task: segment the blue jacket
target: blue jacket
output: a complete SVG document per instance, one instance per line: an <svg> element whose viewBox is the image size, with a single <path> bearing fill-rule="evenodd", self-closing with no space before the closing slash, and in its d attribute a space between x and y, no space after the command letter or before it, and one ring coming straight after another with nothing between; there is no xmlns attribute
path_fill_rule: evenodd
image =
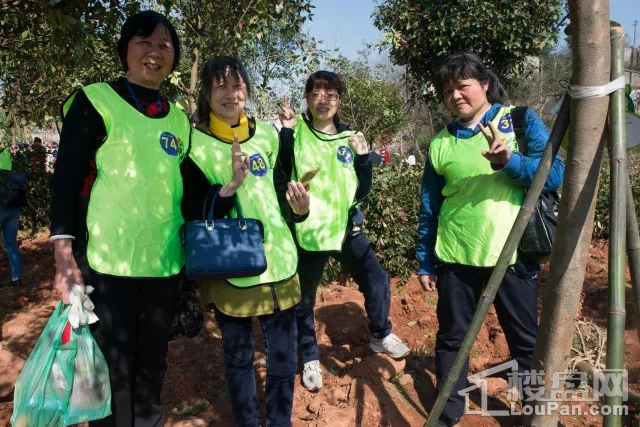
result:
<svg viewBox="0 0 640 427"><path fill-rule="evenodd" d="M419 267L418 274L435 274L435 267L438 262L435 252L439 212L443 200L442 191L445 185L444 177L437 174L431 163L427 161L425 165L422 181L420 214L418 232L418 241L416 250ZM527 157L517 152L512 153L506 165L495 173L505 173L510 177L526 187L530 186L548 140L549 134L543 122L532 109L527 109L525 116L526 125ZM556 190L561 186L564 172L564 165L560 157L556 156L545 184L545 190ZM473 130L460 127L457 121L446 126L451 135L456 135L456 142L461 143L480 132L479 125ZM482 118L481 122L486 128L488 122L494 119L499 110L504 106L495 103Z"/></svg>

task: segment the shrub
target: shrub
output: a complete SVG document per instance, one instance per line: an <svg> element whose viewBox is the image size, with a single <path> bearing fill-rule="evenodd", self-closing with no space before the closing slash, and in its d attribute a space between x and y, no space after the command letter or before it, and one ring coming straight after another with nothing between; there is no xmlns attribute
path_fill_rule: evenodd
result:
<svg viewBox="0 0 640 427"><path fill-rule="evenodd" d="M45 167L44 163L45 155L43 151L31 148L23 148L13 155L13 169L17 171L23 172L27 175L28 183L28 196L29 206L23 209L21 219L21 229L25 231L31 237L44 228L48 227L49 223L50 187L51 174L45 171Z"/></svg>
<svg viewBox="0 0 640 427"><path fill-rule="evenodd" d="M609 157L605 155L602 162L600 177L600 182L597 196L593 236L594 239L609 239L609 217L610 195L610 166ZM640 216L640 156L637 151L627 151L627 162L633 191L636 214Z"/></svg>
<svg viewBox="0 0 640 427"><path fill-rule="evenodd" d="M419 164L414 167L405 169L395 166L381 169L374 169L373 184L371 192L360 205L365 218L365 231L371 242L382 265L388 272L390 277L397 277L404 280L417 271L417 263L415 253L417 238L422 168ZM325 271L323 279L325 283L333 281L344 281L346 278L338 262L331 260Z"/></svg>

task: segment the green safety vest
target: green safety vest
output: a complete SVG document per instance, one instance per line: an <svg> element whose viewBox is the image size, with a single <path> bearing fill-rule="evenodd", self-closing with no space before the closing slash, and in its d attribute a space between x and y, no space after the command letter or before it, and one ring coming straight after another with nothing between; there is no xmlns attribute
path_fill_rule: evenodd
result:
<svg viewBox="0 0 640 427"><path fill-rule="evenodd" d="M525 188L515 180L509 177L503 171L494 171L489 163L480 152L488 149L488 142L481 132L468 139L458 139L445 128L430 143L429 156L436 173L444 177L445 185L442 191L444 198L439 215L435 253L442 262L482 267L490 267L495 266L525 197ZM503 107L498 112L493 121L500 134L513 153L519 150L511 119L510 113L514 107ZM516 261L515 253L511 263Z"/></svg>
<svg viewBox="0 0 640 427"><path fill-rule="evenodd" d="M300 246L307 251L341 251L348 223L349 209L353 206L358 185L358 181L354 166L355 155L350 146L348 137L356 132L346 131L334 135L330 135L314 130L301 114L299 115L294 131L294 142L295 170L291 179L297 180L309 170L320 167L320 171L310 183L310 213L306 221L295 224L296 234Z"/></svg>
<svg viewBox="0 0 640 427"><path fill-rule="evenodd" d="M179 273L184 264L184 255L180 232L184 222L180 207L183 191L180 165L189 140L191 127L187 116L171 103L169 114L163 118L155 119L147 117L125 101L106 83L91 84L82 89L93 106L103 119L107 133L107 137L96 153L97 177L91 191L87 214L88 240L87 254L90 267L100 273L124 277L147 278L168 277ZM67 112L74 96L63 107L63 111Z"/></svg>
<svg viewBox="0 0 640 427"><path fill-rule="evenodd" d="M0 152L0 170L7 170L11 171L12 169L12 162L11 155L8 148L6 148L1 151Z"/></svg>
<svg viewBox="0 0 640 427"><path fill-rule="evenodd" d="M236 192L238 204L243 217L259 219L264 227L264 247L267 263L267 270L259 276L227 279L232 285L245 288L263 284L283 281L294 276L297 268L297 250L291 233L282 215L274 185L273 169L279 152L279 138L276 128L257 120L255 134L247 140L241 143L242 151L249 154L249 174ZM202 171L211 184L225 184L233 179L232 167L231 144L217 139L196 129L192 137L192 145L189 156ZM236 218L235 209L231 215Z"/></svg>

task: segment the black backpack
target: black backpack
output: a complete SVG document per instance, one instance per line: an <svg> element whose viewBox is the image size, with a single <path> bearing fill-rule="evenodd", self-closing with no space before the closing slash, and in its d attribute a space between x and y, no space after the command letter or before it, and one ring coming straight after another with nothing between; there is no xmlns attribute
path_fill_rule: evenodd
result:
<svg viewBox="0 0 640 427"><path fill-rule="evenodd" d="M551 254L553 243L555 239L558 213L560 201L559 195L555 191L543 190L537 202L533 213L518 246L519 255L526 259L541 264L547 262ZM527 157L526 125L525 118L527 107L516 107L511 113L512 122L520 152Z"/></svg>

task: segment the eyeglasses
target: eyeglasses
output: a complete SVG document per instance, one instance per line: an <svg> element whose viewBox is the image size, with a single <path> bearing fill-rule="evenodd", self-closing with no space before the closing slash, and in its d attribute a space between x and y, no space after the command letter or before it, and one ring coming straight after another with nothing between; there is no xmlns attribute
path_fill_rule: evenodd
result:
<svg viewBox="0 0 640 427"><path fill-rule="evenodd" d="M338 94L333 92L327 93L311 92L308 97L314 100L319 100L323 98L331 102L337 101L339 99L339 95Z"/></svg>

